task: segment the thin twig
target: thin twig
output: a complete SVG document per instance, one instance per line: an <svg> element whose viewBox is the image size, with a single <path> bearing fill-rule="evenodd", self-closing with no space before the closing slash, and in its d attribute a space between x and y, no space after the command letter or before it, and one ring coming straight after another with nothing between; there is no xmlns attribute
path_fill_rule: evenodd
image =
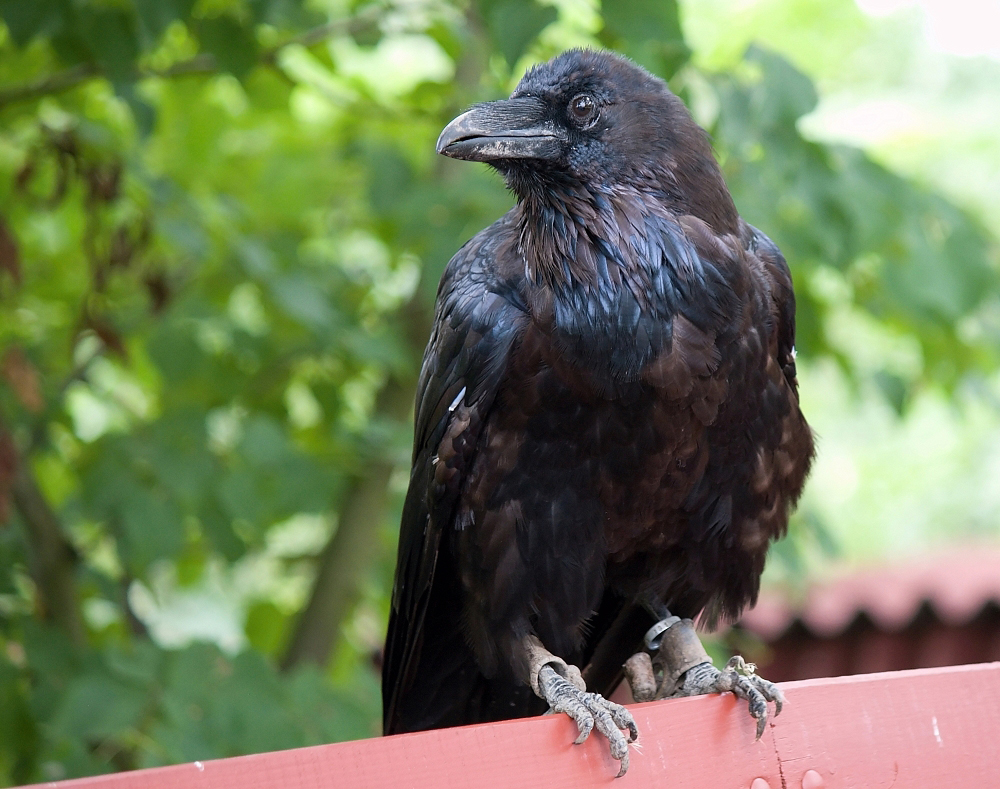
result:
<svg viewBox="0 0 1000 789"><path fill-rule="evenodd" d="M99 70L95 63L82 63L63 71L33 81L10 87L0 91L0 107L21 101L33 99L45 95L61 92L72 88L84 81L99 74Z"/></svg>

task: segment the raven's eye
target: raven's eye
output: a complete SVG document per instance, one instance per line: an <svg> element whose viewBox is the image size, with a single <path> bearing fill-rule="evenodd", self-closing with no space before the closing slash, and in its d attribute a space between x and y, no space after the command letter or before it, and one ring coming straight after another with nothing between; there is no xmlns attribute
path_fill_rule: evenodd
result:
<svg viewBox="0 0 1000 789"><path fill-rule="evenodd" d="M574 119L583 126L589 126L596 120L597 112L597 107L596 103L592 97L586 94L579 94L570 101L569 106L570 113Z"/></svg>

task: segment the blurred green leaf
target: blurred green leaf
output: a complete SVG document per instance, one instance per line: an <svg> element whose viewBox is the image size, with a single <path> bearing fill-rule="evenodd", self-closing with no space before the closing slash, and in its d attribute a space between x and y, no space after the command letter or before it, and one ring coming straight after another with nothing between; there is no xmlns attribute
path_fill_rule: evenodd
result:
<svg viewBox="0 0 1000 789"><path fill-rule="evenodd" d="M259 58L259 47L252 31L228 16L216 17L198 20L195 28L203 49L214 56L221 70L229 72L241 80L257 62Z"/></svg>
<svg viewBox="0 0 1000 789"><path fill-rule="evenodd" d="M85 42L95 62L100 66L103 73L115 85L131 82L135 77L135 66L139 51L139 46L134 16L121 10L110 8L97 8L85 7L77 10L78 33Z"/></svg>
<svg viewBox="0 0 1000 789"><path fill-rule="evenodd" d="M176 20L188 21L196 0L133 0L142 35L144 39L143 48L148 49L155 45L171 23Z"/></svg>
<svg viewBox="0 0 1000 789"><path fill-rule="evenodd" d="M252 606L248 612L245 630L247 637L254 648L266 655L274 655L284 643L284 633L288 623L287 618L273 602L263 601Z"/></svg>
<svg viewBox="0 0 1000 789"><path fill-rule="evenodd" d="M140 571L157 558L173 559L178 556L183 546L183 534L180 513L162 493L137 488L126 493L116 514L120 520L121 551L134 571Z"/></svg>
<svg viewBox="0 0 1000 789"><path fill-rule="evenodd" d="M509 65L513 66L540 32L557 18L557 12L554 7L541 5L534 0L491 0L482 3L482 11L492 38L496 46Z"/></svg>
<svg viewBox="0 0 1000 789"><path fill-rule="evenodd" d="M61 10L59 0L33 0L29 3L22 0L0 0L0 16L17 45L24 46L42 31L51 32L61 25Z"/></svg>
<svg viewBox="0 0 1000 789"><path fill-rule="evenodd" d="M834 265L845 272L858 305L883 320L906 326L922 344L927 359L948 359L946 367L930 367L926 374L951 384L960 366L971 363L970 349L956 334L957 321L1000 290L1000 277L990 261L990 237L971 216L880 166L859 150L842 146L823 146L802 138L795 123L816 105L816 92L807 78L779 56L752 47L746 58L758 71L751 82L726 74L714 78L721 107L714 141L726 154L726 177L738 206L747 220L766 230L782 249L800 283L816 264ZM824 307L810 304L808 290L799 288L806 298L800 303L799 346L811 354L837 352L817 320Z"/></svg>
<svg viewBox="0 0 1000 789"><path fill-rule="evenodd" d="M750 98L754 114L753 121L758 128L777 131L783 128L790 128L798 119L814 109L818 101L816 90L811 80L783 57L756 46L750 46L745 57L746 62L758 66L764 75L758 84L760 88Z"/></svg>
<svg viewBox="0 0 1000 789"><path fill-rule="evenodd" d="M621 2L617 0L606 0L602 5L604 29L600 37L605 45L623 52L648 69L669 80L690 56L690 50L684 40L680 20L678 4L675 0L640 0L636 2Z"/></svg>
<svg viewBox="0 0 1000 789"><path fill-rule="evenodd" d="M32 779L40 739L36 721L29 706L29 681L24 672L17 669L4 657L0 657L0 779L5 777L12 782L27 783Z"/></svg>

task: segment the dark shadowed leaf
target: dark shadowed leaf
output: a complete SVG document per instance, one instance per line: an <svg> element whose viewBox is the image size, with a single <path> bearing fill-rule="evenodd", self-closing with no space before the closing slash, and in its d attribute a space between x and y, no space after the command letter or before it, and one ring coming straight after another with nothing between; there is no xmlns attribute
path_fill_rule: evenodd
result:
<svg viewBox="0 0 1000 789"><path fill-rule="evenodd" d="M213 18L199 20L195 27L203 51L213 54L220 69L242 79L257 62L259 57L259 48L252 30L240 24L227 15Z"/></svg>
<svg viewBox="0 0 1000 789"><path fill-rule="evenodd" d="M811 80L783 57L758 46L750 46L745 57L746 61L758 65L764 74L760 89L754 97L755 123L762 127L789 125L815 108L818 101L816 90Z"/></svg>
<svg viewBox="0 0 1000 789"><path fill-rule="evenodd" d="M608 0L603 4L604 30L601 35L604 44L628 55L642 65L667 80L689 59L690 50L684 41L680 23L678 6L675 0L639 0L635 2L620 2L616 0Z"/></svg>
<svg viewBox="0 0 1000 789"><path fill-rule="evenodd" d="M135 16L119 9L85 7L78 11L79 34L86 43L92 58L98 65L104 75L117 86L131 82L136 76L135 65L139 52L139 48Z"/></svg>
<svg viewBox="0 0 1000 789"><path fill-rule="evenodd" d="M174 504L161 492L136 488L124 494L119 514L121 520L122 554L136 572L143 570L150 562L160 558L175 558L183 548L183 525L181 515Z"/></svg>
<svg viewBox="0 0 1000 789"><path fill-rule="evenodd" d="M321 291L307 278L299 274L282 277L272 284L275 300L290 317L315 330L321 330L329 326L336 316L330 304Z"/></svg>
<svg viewBox="0 0 1000 789"><path fill-rule="evenodd" d="M214 493L202 502L197 512L198 519L213 549L218 552L228 561L234 561L242 556L245 552L246 546L233 529L232 518L222 509Z"/></svg>
<svg viewBox="0 0 1000 789"><path fill-rule="evenodd" d="M12 664L5 655L0 655L0 779L20 784L32 781L39 741L39 732L29 704L29 683L25 672Z"/></svg>
<svg viewBox="0 0 1000 789"><path fill-rule="evenodd" d="M196 0L133 0L143 40L143 49L150 49L156 44L171 22L175 20L187 21Z"/></svg>
<svg viewBox="0 0 1000 789"><path fill-rule="evenodd" d="M539 33L558 17L556 9L550 6L543 6L532 0L494 0L482 4L482 11L492 38L500 52L512 67Z"/></svg>
<svg viewBox="0 0 1000 789"><path fill-rule="evenodd" d="M324 20L322 15L318 13L301 0L248 0L247 4L251 10L257 23L265 23L277 27L311 27L321 24Z"/></svg>
<svg viewBox="0 0 1000 789"><path fill-rule="evenodd" d="M52 33L61 26L62 3L57 0L0 0L0 16L18 46L23 46L40 33Z"/></svg>
<svg viewBox="0 0 1000 789"><path fill-rule="evenodd" d="M145 138L154 130L156 115L154 108L137 93L133 82L120 82L115 84L116 93L126 101L132 112L139 134Z"/></svg>

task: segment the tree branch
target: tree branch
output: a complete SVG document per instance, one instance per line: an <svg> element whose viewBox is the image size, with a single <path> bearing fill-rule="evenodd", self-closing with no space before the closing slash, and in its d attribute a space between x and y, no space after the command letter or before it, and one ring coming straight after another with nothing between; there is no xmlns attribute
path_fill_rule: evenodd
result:
<svg viewBox="0 0 1000 789"><path fill-rule="evenodd" d="M75 577L78 560L76 552L64 535L58 518L41 491L25 456L17 454L10 486L13 501L24 525L29 549L29 571L37 589L39 607L42 618L55 624L63 630L73 642L79 644L83 642L85 633L77 596ZM5 431L12 447L13 439L0 422L0 431Z"/></svg>
<svg viewBox="0 0 1000 789"><path fill-rule="evenodd" d="M99 66L94 63L80 63L55 74L0 90L0 108L16 103L35 99L69 90L90 79L104 76ZM376 6L368 6L353 17L332 21L295 35L286 41L263 52L259 63L270 66L276 66L280 51L290 45L312 46L334 35L345 33L354 34L365 30L376 24L384 8ZM198 74L213 74L219 70L215 57L209 53L201 53L191 58L174 64L164 69L138 68L132 79L137 80L153 77L170 78Z"/></svg>
<svg viewBox="0 0 1000 789"><path fill-rule="evenodd" d="M353 480L348 489L340 514L338 528L320 556L315 582L308 604L297 621L291 640L281 663L281 668L286 671L304 663L326 665L339 635L339 625L355 602L363 577L377 556L379 547L374 533L385 517L387 504L387 489L394 466L388 459L378 459L368 465L365 476ZM392 378L380 394L376 412L394 419L405 420L412 405L414 391L412 382L405 386Z"/></svg>

